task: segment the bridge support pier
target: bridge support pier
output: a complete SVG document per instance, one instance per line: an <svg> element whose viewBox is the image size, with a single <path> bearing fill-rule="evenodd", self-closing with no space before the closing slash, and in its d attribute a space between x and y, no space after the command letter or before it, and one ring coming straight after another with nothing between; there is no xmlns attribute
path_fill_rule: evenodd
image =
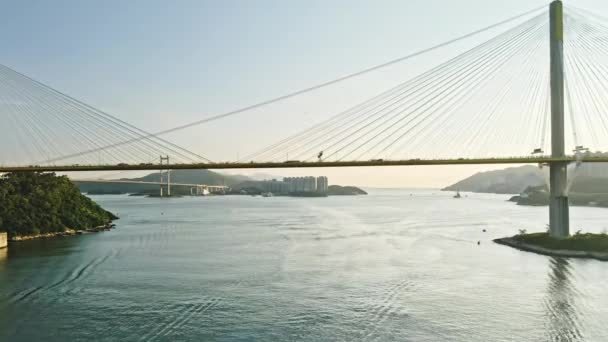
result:
<svg viewBox="0 0 608 342"><path fill-rule="evenodd" d="M565 192L567 183L567 163L553 163L550 167L550 220L550 236L557 238L565 238L569 236L569 206L568 197Z"/></svg>
<svg viewBox="0 0 608 342"><path fill-rule="evenodd" d="M559 158L565 156L564 122L564 70L563 47L563 5L561 0L555 0L550 5L550 78L551 94L551 127L552 157ZM569 206L567 194L567 169L568 163L560 162L552 162L550 165L550 199L549 203L550 209L550 236L557 238L565 238L569 236Z"/></svg>

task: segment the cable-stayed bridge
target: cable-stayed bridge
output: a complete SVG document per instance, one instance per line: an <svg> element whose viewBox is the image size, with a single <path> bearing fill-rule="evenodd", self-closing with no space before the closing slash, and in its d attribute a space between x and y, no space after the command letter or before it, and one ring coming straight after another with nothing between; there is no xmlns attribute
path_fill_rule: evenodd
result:
<svg viewBox="0 0 608 342"><path fill-rule="evenodd" d="M169 170L181 170L204 169L214 170L229 169L267 169L300 168L324 168L349 167L396 166L425 166L458 165L485 165L508 164L538 164L543 165L557 162L574 163L600 163L608 162L608 157L602 156L574 156L546 157L542 156L534 157L524 156L520 157L486 158L430 159L386 160L381 159L354 161L299 161L291 160L283 162L223 162L199 163L149 164L94 165L82 165L4 166L0 167L0 172L17 172L38 171L61 172L94 171L135 171L164 169Z"/></svg>
<svg viewBox="0 0 608 342"><path fill-rule="evenodd" d="M608 155L592 151L608 151L608 43L608 19L572 6L564 8L561 1L553 1L548 12L545 6L528 11L421 51L304 89L238 109L158 132L150 133L71 97L8 67L0 65L0 114L3 122L0 134L0 172L41 171L94 171L117 170L278 168L419 165L507 164L536 163L549 166L551 175L551 233L557 237L568 233L567 164L574 162L608 162ZM167 140L168 134L260 110L276 103L314 92L410 60L490 32L495 34L455 56L382 92L370 90L373 94L368 99L336 113L328 113L325 118L298 132L232 161L213 161L205 156L209 151L192 151ZM159 155L171 155L172 164L155 164Z"/></svg>

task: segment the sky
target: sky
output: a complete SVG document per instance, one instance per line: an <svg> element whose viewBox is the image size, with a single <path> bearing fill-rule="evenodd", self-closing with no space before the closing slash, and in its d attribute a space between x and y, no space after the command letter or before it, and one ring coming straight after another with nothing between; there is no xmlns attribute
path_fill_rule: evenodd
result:
<svg viewBox="0 0 608 342"><path fill-rule="evenodd" d="M0 0L0 62L46 84L149 132L162 130L269 99L405 55L481 28L549 2L532 0L463 0L459 1L437 0L352 0L228 1L179 0L175 1L141 0L68 1ZM165 137L198 153L228 160L252 152L327 117L348 104L370 97L460 51L464 46L454 46L438 53L336 88L305 96L264 111L252 111L227 120L197 127ZM478 171L497 168L486 166L457 167L398 167L322 170L273 170L267 173L282 175L329 175L331 183L386 187L442 187ZM566 1L608 16L608 3L597 0Z"/></svg>

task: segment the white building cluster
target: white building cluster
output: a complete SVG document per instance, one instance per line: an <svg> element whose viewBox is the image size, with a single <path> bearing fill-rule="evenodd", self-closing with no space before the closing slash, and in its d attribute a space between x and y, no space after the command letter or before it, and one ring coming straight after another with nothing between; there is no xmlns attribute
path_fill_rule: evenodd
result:
<svg viewBox="0 0 608 342"><path fill-rule="evenodd" d="M321 176L316 178L317 183L316 186L317 192L326 193L328 189L328 178L325 176Z"/></svg>
<svg viewBox="0 0 608 342"><path fill-rule="evenodd" d="M309 176L307 177L287 177L282 180L284 181L271 180L262 182L262 187L265 192L271 192L277 194L304 193L316 192L321 193L326 193L328 188L328 178L324 176L316 177Z"/></svg>
<svg viewBox="0 0 608 342"><path fill-rule="evenodd" d="M275 194L288 194L289 192L289 186L287 183L274 179L272 180L268 180L261 182L261 187L264 192L269 192Z"/></svg>

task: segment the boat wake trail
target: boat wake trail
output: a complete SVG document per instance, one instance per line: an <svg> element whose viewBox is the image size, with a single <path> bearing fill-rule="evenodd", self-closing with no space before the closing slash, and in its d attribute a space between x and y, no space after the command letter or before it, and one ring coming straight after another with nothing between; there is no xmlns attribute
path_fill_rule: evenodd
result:
<svg viewBox="0 0 608 342"><path fill-rule="evenodd" d="M186 304L190 307L169 322L154 329L140 338L140 341L153 341L159 338L167 336L178 330L195 317L200 315L220 305L224 298L220 296L212 297L207 296L203 298L199 304ZM242 285L243 281L241 280L232 284L227 290L232 290Z"/></svg>
<svg viewBox="0 0 608 342"><path fill-rule="evenodd" d="M392 285L385 291L382 299L369 311L369 315L365 318L368 325L367 329L363 331L361 339L363 341L367 341L372 340L377 332L383 325L385 321L399 310L398 300L400 295L407 289L411 289L415 286L410 279L403 279Z"/></svg>
<svg viewBox="0 0 608 342"><path fill-rule="evenodd" d="M111 258L115 258L120 254L121 250L113 250L110 254L93 259L84 265L75 269L60 280L45 286L40 286L24 290L13 295L9 300L10 303L22 302L40 293L52 290L72 284L88 276L98 267Z"/></svg>

